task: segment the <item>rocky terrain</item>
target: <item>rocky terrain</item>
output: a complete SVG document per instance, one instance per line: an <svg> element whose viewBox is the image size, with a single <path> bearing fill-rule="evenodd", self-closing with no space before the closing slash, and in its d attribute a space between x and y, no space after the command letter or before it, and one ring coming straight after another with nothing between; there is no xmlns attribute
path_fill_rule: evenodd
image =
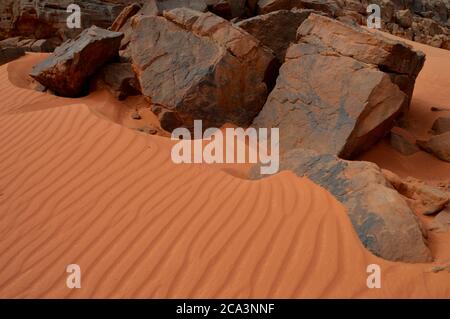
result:
<svg viewBox="0 0 450 319"><path fill-rule="evenodd" d="M32 160L15 151L36 149L36 164L48 170L49 185L35 207L64 213L75 204L98 209L96 197L105 199L101 212L118 210L123 216L107 217L112 228L134 226L132 243L141 240L152 248L153 241L144 236L148 225L157 220L154 233L163 232L156 242L171 232L172 221L193 244L200 238L220 231L209 228L207 235L195 227L207 225L216 218L225 218L221 229L234 228L216 240L226 246L235 239L234 234L245 237L253 231L232 225L235 216L214 214L219 207L230 214L255 191L259 200L243 210L267 224L255 229L261 238L252 242L276 241L280 234L298 232L289 225L303 225L294 212L298 211L315 221L311 232L319 236L346 223L330 220L328 215L338 211L348 217L357 239L374 255L390 261L413 263L429 263L436 259L435 233L448 233L450 222L450 185L446 173L439 181L401 175L359 158L386 141L403 156L423 154L439 163L450 163L450 118L445 114L436 116L425 135L412 130L411 109L417 82L428 60L425 53L396 37L363 28L367 3L354 0L280 0L238 1L216 0L194 1L185 0L109 1L78 1L83 11L83 27L78 30L66 30L65 1L7 1L0 4L1 24L0 63L6 83L2 89L16 94L0 109L7 132L15 127L7 117L13 114L24 132L38 126L26 116L43 116L51 131L39 126L44 139L27 133L31 140L15 139L7 143L4 180L18 174L10 183L34 201L34 186L21 190L27 176L38 186L41 182L32 179L41 172L32 162L15 169L15 160ZM286 172L270 178L260 175L258 165L234 177L215 175L213 179L201 168L190 170L168 164L168 145L160 141L178 126L193 130L193 120L203 120L203 129L230 126L279 129L280 169L301 178L270 184ZM434 46L433 50L447 53L449 34L449 1L382 1L378 2L382 8L382 29L401 37ZM117 122L126 114L128 126L159 141L125 138L121 145L116 142L131 132L93 119L90 112ZM232 205L225 199L203 207L222 180L230 183L220 188L243 197ZM0 204L34 216L19 199L13 202L0 198ZM287 220L281 221L277 203L264 195L273 192L285 211L293 210ZM136 203L137 220L145 219L146 223L133 223L125 202ZM334 245L345 253L348 247L328 237L320 246ZM156 205L158 216L140 212L147 204ZM192 205L197 215L179 216L182 207ZM203 252L217 239L202 240L198 251ZM65 181L58 179L74 167L80 170ZM142 149L156 156L156 163L140 156ZM100 214L79 222L89 225L104 217ZM131 189L134 200L121 201L120 196ZM280 247L284 249L302 241L286 239ZM262 228L278 225L269 239ZM84 190L78 179L96 182ZM162 260L172 258L165 251L155 250ZM90 202L77 199L80 193L95 198ZM52 141L50 146L34 147L37 141ZM42 228L13 221L14 227ZM262 254L261 261L272 250L254 249ZM77 116L77 104L89 105ZM428 112L448 112L445 105ZM308 184L309 194L298 185L299 181ZM54 150L51 156L41 159L40 153ZM133 113L125 112L127 102L133 105ZM147 250L139 247L137 254L140 259ZM141 124L143 117L151 117L154 121ZM68 104L60 116L59 103ZM189 223L205 213L205 220ZM239 187L247 187L248 191L232 192ZM105 165L95 162L104 156ZM58 195L67 188L68 196ZM176 171L167 181L163 177ZM98 190L106 185L112 190ZM54 187L50 180L62 184ZM266 222L273 217L278 222Z"/></svg>

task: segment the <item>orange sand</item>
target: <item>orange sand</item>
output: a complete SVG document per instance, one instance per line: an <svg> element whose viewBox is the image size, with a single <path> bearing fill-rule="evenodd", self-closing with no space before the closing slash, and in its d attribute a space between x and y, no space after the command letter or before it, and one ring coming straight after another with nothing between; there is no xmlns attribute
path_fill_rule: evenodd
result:
<svg viewBox="0 0 450 319"><path fill-rule="evenodd" d="M164 137L145 135L120 125L120 112L115 109L108 94L101 91L79 100L59 98L27 89L26 72L42 55L28 55L18 61L0 67L0 269L0 297L80 298L85 297L341 297L450 297L450 273L444 271L437 273L430 272L433 264L408 264L388 262L374 256L362 246L342 205L326 191L305 178L299 178L289 171L259 181L250 181L237 177L246 168L233 167L233 174L221 166L175 165L170 160L171 141ZM66 286L66 266L73 263L80 264L82 273L82 288L70 290ZM366 285L366 267L374 262L382 268L382 289L368 289ZM441 243L435 247L435 256L441 260L449 246ZM110 121L111 114L116 114L117 121ZM418 88L426 79L422 76ZM430 57L427 66L434 62ZM419 108L416 94L415 106Z"/></svg>

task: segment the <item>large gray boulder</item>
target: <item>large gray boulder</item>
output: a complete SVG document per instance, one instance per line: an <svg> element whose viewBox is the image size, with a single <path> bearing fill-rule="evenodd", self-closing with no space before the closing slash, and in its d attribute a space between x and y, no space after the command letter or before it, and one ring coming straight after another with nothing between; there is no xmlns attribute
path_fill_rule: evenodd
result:
<svg viewBox="0 0 450 319"><path fill-rule="evenodd" d="M123 35L122 33L110 31L93 26L87 29L74 39L66 42L55 50L55 52L42 62L33 67L30 76L46 87L59 95L69 97L76 97L82 94L83 88L87 83L87 79L92 75L107 62L117 55Z"/></svg>
<svg viewBox="0 0 450 319"><path fill-rule="evenodd" d="M305 176L326 189L340 201L345 207L356 232L364 246L376 255L389 260L415 263L432 261L431 253L426 244L426 234L419 221L405 200L392 186L385 178L379 167L372 163L359 161L346 161L329 154L320 154L312 150L294 149L284 154L280 159L280 170L289 170L300 176ZM251 173L251 179L261 178L259 167L255 167Z"/></svg>
<svg viewBox="0 0 450 319"><path fill-rule="evenodd" d="M203 13L185 8L180 8L165 12L163 16L144 16L134 19L133 37L130 43L133 67L139 81L142 93L149 101L153 110L159 117L163 128L170 131L181 126L191 128L194 119L204 120L204 127L212 126L219 127L225 123L233 123L239 126L248 125L259 112L268 95L268 81L272 72L271 68L276 60L271 50L262 46L256 38L226 20L211 13Z"/></svg>
<svg viewBox="0 0 450 319"><path fill-rule="evenodd" d="M252 124L256 127L280 127L280 152L299 147L314 149L322 153L332 154L348 159L353 158L370 147L391 130L396 118L408 108L416 77L424 62L424 55L399 42L390 40L370 33L359 27L353 27L320 15L312 14L302 24L298 30L298 43L294 44L288 49L285 62L282 67L275 87L262 110Z"/></svg>

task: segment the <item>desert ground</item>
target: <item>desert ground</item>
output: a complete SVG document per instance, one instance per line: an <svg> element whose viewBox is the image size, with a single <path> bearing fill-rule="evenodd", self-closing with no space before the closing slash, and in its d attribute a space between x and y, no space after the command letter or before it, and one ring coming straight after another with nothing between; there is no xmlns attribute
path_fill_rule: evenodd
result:
<svg viewBox="0 0 450 319"><path fill-rule="evenodd" d="M287 170L257 181L247 180L248 165L174 165L170 159L170 150L173 143L168 137L144 134L130 129L127 120L135 100L118 102L106 91L97 91L86 97L74 99L58 97L30 89L29 73L33 65L45 58L45 54L29 54L0 68L0 298L123 298L184 298L199 297L278 298L329 297L450 298L450 272L432 270L450 261L450 233L430 233L430 245L434 262L413 264L387 261L375 256L363 247L342 204L323 188ZM436 116L450 113L450 52L411 42L413 46L426 53L426 63L417 80L410 112L416 134L425 136ZM450 180L450 165L422 151L405 158L384 140L360 157L398 174L433 181ZM66 265L78 263L82 271L82 289L66 288ZM369 289L366 284L368 264L379 264L382 270L382 289ZM433 106L446 109L440 112L431 112Z"/></svg>

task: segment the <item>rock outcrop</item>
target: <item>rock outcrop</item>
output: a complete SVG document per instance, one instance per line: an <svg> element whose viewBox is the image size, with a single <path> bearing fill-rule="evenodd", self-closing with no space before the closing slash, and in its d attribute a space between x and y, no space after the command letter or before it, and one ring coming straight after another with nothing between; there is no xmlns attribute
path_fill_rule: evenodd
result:
<svg viewBox="0 0 450 319"><path fill-rule="evenodd" d="M437 135L442 134L448 132L450 132L450 117L438 117L433 124L432 129L433 134Z"/></svg>
<svg viewBox="0 0 450 319"><path fill-rule="evenodd" d="M295 149L283 154L280 159L280 170L291 170L299 176L305 176L325 188L347 207L350 219L360 239L366 248L376 255L392 261L415 262L426 262L431 260L431 254L426 244L425 231L405 200L391 185L385 178L382 172L375 164L367 162L342 160L332 155L318 153L310 150L300 149ZM259 168L254 168L251 173L252 178L259 178Z"/></svg>
<svg viewBox="0 0 450 319"><path fill-rule="evenodd" d="M386 178L399 193L405 197L409 205L417 214L432 215L440 212L447 206L450 200L450 195L442 189L424 182L412 177L402 179L391 171L383 170L383 173Z"/></svg>
<svg viewBox="0 0 450 319"><path fill-rule="evenodd" d="M442 134L437 135L433 135L429 140L418 140L417 145L423 150L432 154L443 161L450 162L450 131Z"/></svg>
<svg viewBox="0 0 450 319"><path fill-rule="evenodd" d="M378 35L374 35L358 27L353 27L320 15L311 14L298 29L298 42L289 48L274 89L269 96L263 109L253 123L254 127L280 127L280 152L299 147L314 149L319 152L331 154L350 159L367 149L390 131L395 119L408 108L416 77L424 64L424 55L399 42L390 40Z"/></svg>
<svg viewBox="0 0 450 319"><path fill-rule="evenodd" d="M13 47L0 47L0 65L2 65L12 61L24 55L25 54L25 50L21 48Z"/></svg>
<svg viewBox="0 0 450 319"><path fill-rule="evenodd" d="M129 96L138 95L140 94L140 90L138 82L132 69L131 63L109 63L100 69L92 80L91 85L92 90L95 90L105 88L119 100L124 100Z"/></svg>
<svg viewBox="0 0 450 319"><path fill-rule="evenodd" d="M219 127L227 122L242 126L248 125L261 109L267 97L269 83L273 72L272 67L276 60L272 52L260 44L258 40L243 30L234 26L229 22L211 13L203 13L185 8L181 8L163 12L165 17L155 16L145 16L134 19L133 36L130 44L131 48L133 66L141 87L142 93L152 105L152 109L159 117L163 128L169 131L181 126L191 128L194 119L204 120L204 127L212 126Z"/></svg>
<svg viewBox="0 0 450 319"><path fill-rule="evenodd" d="M55 52L42 62L34 66L30 75L36 80L44 86L59 95L69 97L76 97L83 93L83 88L87 83L87 79L92 75L108 61L117 56L123 34L118 32L113 32L93 26L83 32L73 40L69 40L55 50Z"/></svg>
<svg viewBox="0 0 450 319"><path fill-rule="evenodd" d="M133 0L79 0L75 1L71 0L2 0L0 3L0 38L20 36L37 39L51 38L56 36L63 40L75 37L85 29L95 25L99 27L106 28L110 27L112 23L124 7L134 2ZM81 29L71 29L67 27L67 19L72 12L67 12L67 7L72 4L76 4L80 6L81 12Z"/></svg>
<svg viewBox="0 0 450 319"><path fill-rule="evenodd" d="M390 133L390 143L394 149L404 155L408 156L413 154L419 151L419 148L415 144L415 139L405 130L398 127L394 127Z"/></svg>
<svg viewBox="0 0 450 319"><path fill-rule="evenodd" d="M298 28L305 19L314 11L312 10L300 10L294 9L292 10L281 10L261 15L238 22L236 25L237 26L245 30L257 38L263 44L272 49L279 60L280 64L284 62L286 51L291 43L295 42Z"/></svg>

